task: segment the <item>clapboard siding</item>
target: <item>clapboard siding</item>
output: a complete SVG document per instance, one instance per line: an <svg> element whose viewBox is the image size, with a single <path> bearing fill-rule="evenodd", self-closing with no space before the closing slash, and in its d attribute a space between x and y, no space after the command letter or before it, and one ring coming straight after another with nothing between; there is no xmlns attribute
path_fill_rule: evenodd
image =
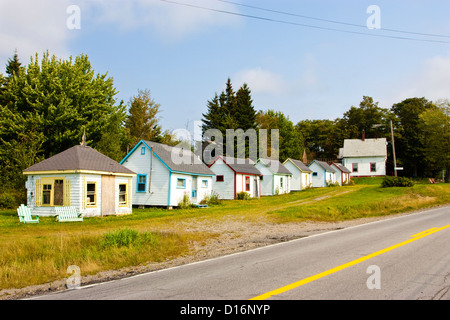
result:
<svg viewBox="0 0 450 320"><path fill-rule="evenodd" d="M214 179L212 189L214 192L218 194L220 199L226 199L230 200L235 198L235 175L233 170L226 164L225 164L223 160L219 158L215 162L210 168L213 170L216 175L213 179ZM217 176L224 176L224 181L217 181Z"/></svg>
<svg viewBox="0 0 450 320"><path fill-rule="evenodd" d="M273 195L274 188L273 173L264 165L259 162L257 162L255 166L261 173L262 174L261 185L261 195L264 196Z"/></svg>
<svg viewBox="0 0 450 320"><path fill-rule="evenodd" d="M288 161L289 162L284 163L284 165L288 170L292 172L291 184L290 186L292 191L298 191L303 189L302 184L302 171L299 169L292 163Z"/></svg>
<svg viewBox="0 0 450 320"><path fill-rule="evenodd" d="M133 195L133 205L142 206L146 205L153 206L167 206L169 202L169 170L161 161L157 156L151 154L151 150L145 146L145 154L141 154L140 149L136 152L133 152L122 164L132 171L136 173L136 176L132 178L131 188ZM139 175L146 175L146 187L144 192L137 192L137 180Z"/></svg>

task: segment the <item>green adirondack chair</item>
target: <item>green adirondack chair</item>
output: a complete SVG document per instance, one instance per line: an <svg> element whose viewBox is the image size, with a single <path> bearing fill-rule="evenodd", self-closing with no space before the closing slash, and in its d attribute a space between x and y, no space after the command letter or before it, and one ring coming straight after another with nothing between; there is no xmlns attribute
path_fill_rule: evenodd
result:
<svg viewBox="0 0 450 320"><path fill-rule="evenodd" d="M39 223L39 216L35 215L34 214L35 218L33 218L33 216L31 213L29 208L23 204L21 204L19 208L17 208L18 215L19 217L19 221L25 223Z"/></svg>
<svg viewBox="0 0 450 320"><path fill-rule="evenodd" d="M57 219L57 221L62 222L66 222L83 221L83 216L77 212L76 208L74 207L56 207Z"/></svg>

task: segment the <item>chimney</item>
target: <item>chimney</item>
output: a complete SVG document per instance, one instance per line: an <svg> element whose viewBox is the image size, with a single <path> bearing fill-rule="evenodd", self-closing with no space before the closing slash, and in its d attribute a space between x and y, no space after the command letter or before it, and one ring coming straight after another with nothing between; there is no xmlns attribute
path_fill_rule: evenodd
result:
<svg viewBox="0 0 450 320"><path fill-rule="evenodd" d="M363 130L362 135L362 141L365 141L365 130Z"/></svg>

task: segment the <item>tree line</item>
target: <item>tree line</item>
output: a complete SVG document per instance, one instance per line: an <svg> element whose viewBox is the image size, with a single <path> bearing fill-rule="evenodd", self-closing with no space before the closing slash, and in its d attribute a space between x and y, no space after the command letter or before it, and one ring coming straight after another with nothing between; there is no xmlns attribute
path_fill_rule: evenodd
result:
<svg viewBox="0 0 450 320"><path fill-rule="evenodd" d="M95 72L87 55L82 54L65 60L45 52L40 59L37 53L26 66L22 64L16 52L6 63L5 74L0 74L0 192L7 190L24 190L24 178L21 172L27 167L80 143L85 131L88 145L117 161L121 160L140 139L150 140L175 145L179 142L172 132L163 129L159 122L160 105L153 100L148 89L140 90L126 103L116 98L118 92L111 77ZM257 110L253 104L250 88L245 83L236 92L229 78L222 93L216 94L206 104L206 109L202 116L203 133L212 128L217 129L226 134L226 129L279 130L279 157L282 161L288 158L302 159L305 153L309 158L335 159L345 139L361 138L364 131L366 138L384 137L391 141L389 121L393 121L398 165L404 167L403 175L422 177L428 176L439 177L445 168L449 173L449 100L431 102L424 98L410 98L396 104L389 109L381 108L371 97L365 96L358 107L353 106L340 118L333 120L302 120L294 124L287 115L275 110ZM392 170L391 155L388 156L388 165Z"/></svg>
<svg viewBox="0 0 450 320"><path fill-rule="evenodd" d="M257 110L253 105L250 88L245 84L235 93L230 79L227 79L225 90L220 94L215 94L214 98L208 101L207 109L202 118L203 133L212 128L219 129L225 138L227 129L279 129L279 158L282 162L288 158L303 160L306 154L307 159L338 160L339 150L343 145L345 139L380 138L386 138L389 144L387 163L387 172L393 174L394 170L392 151L391 122L393 129L395 145L397 167L404 167L399 174L410 177L427 177L444 178L448 183L450 168L450 130L449 122L450 104L449 100L442 100L435 102L430 101L425 98L409 98L393 105L389 109L383 108L369 96L363 96L359 106L352 106L339 118L332 120L327 119L317 120L302 120L295 124L290 120L289 116L273 109L263 110ZM270 149L265 152L270 155Z"/></svg>
<svg viewBox="0 0 450 320"><path fill-rule="evenodd" d="M171 144L178 143L169 131L164 131L159 123L158 114L161 108L151 97L149 90L141 90L126 103L117 100L116 96L118 92L111 77L106 74L99 74L95 72L87 56L83 54L66 60L60 59L45 52L40 59L37 54L31 58L29 64L23 66L16 51L7 62L4 76L0 72L0 193L9 190L24 190L24 178L21 171L32 165L80 143L85 131L88 145L117 161L121 160L132 147L141 139L151 140Z"/></svg>

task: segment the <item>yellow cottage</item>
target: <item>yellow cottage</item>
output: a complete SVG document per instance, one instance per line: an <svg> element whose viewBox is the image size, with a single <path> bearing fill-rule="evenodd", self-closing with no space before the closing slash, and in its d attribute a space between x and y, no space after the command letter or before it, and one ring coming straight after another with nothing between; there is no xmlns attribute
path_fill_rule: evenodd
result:
<svg viewBox="0 0 450 320"><path fill-rule="evenodd" d="M28 177L25 184L27 191L27 205L33 214L41 216L49 216L56 215L55 207L62 206L76 207L77 211L85 216L101 216L119 214L132 214L132 201L131 182L135 173L115 161L92 148L82 143L49 158L24 170L23 174Z"/></svg>

